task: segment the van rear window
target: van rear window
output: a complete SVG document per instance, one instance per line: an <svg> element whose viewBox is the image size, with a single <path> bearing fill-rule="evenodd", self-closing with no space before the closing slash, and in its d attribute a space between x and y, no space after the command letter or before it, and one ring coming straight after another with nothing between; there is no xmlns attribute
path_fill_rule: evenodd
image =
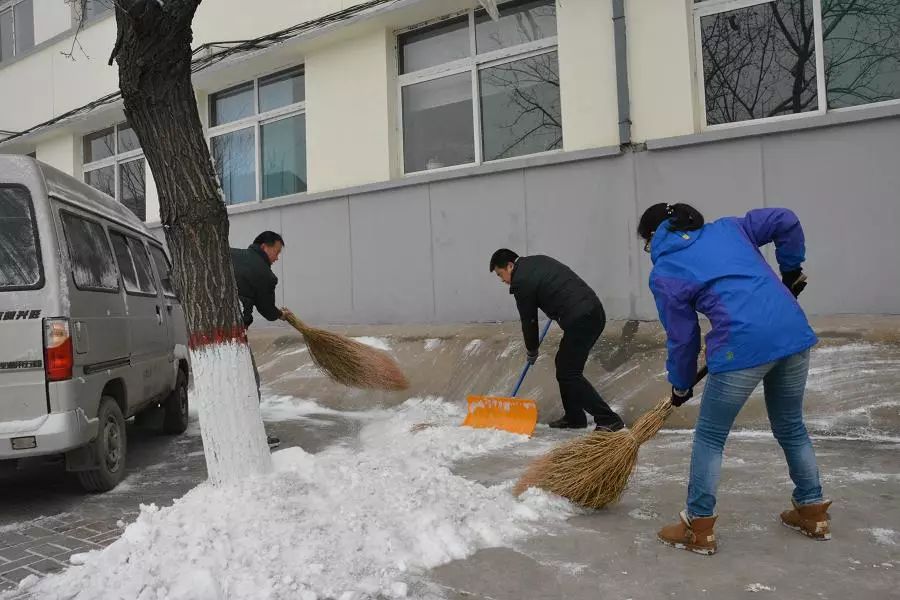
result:
<svg viewBox="0 0 900 600"><path fill-rule="evenodd" d="M36 225L31 197L28 189L21 186L0 186L0 290L33 289L42 287L43 280Z"/></svg>

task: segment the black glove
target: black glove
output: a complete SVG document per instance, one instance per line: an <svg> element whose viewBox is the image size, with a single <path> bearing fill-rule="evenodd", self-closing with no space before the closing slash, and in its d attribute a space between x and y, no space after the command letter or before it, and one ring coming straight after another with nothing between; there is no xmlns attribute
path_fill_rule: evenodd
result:
<svg viewBox="0 0 900 600"><path fill-rule="evenodd" d="M807 285L806 279L801 269L797 269L792 271L782 272L782 282L792 293L795 297L799 295Z"/></svg>
<svg viewBox="0 0 900 600"><path fill-rule="evenodd" d="M538 350L532 350L534 351L529 350L528 352L527 350L527 360L528 364L533 365L534 365L538 358L539 354Z"/></svg>
<svg viewBox="0 0 900 600"><path fill-rule="evenodd" d="M693 389L691 388L685 391L680 390L676 390L673 385L671 396L671 404L676 407L679 407L693 397Z"/></svg>

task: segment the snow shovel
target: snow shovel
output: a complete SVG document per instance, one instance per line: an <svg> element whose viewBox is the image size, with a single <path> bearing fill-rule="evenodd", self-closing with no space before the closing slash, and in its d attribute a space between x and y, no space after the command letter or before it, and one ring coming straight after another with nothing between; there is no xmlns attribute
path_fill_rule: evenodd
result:
<svg viewBox="0 0 900 600"><path fill-rule="evenodd" d="M498 429L520 434L531 435L535 428L538 414L536 402L530 399L516 398L519 390L532 364L526 363L510 397L484 396L468 396L468 409L466 417L462 425L477 428L489 428ZM539 344L543 341L553 320L548 320L540 337Z"/></svg>

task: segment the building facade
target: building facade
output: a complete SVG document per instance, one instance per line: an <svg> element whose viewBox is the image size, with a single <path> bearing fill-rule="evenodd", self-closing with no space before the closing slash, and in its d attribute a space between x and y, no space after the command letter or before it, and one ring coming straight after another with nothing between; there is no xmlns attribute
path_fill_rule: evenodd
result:
<svg viewBox="0 0 900 600"><path fill-rule="evenodd" d="M654 202L690 202L712 219L763 206L786 206L798 212L807 231L810 286L802 301L814 313L900 313L900 240L895 231L900 222L900 3L895 0L540 0L500 2L500 20L490 19L475 0L270 0L251 7L237 0L205 1L195 15L195 88L201 117L230 215L232 245L245 246L263 228L283 232L288 246L277 266L282 303L318 322L444 322L497 320L515 317L514 304L486 267L496 247L552 255L568 263L597 289L611 317L655 318L655 310L646 283L651 262L634 234L639 213ZM64 0L0 0L0 152L30 154L101 189L159 229L159 205L153 178L117 96L117 69L106 64L116 35L110 0L89 0L85 16Z"/></svg>

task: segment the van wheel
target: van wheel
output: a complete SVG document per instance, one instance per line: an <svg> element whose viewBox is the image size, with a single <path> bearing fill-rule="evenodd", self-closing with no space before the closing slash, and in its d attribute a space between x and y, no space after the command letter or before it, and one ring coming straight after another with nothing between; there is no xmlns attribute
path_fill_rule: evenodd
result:
<svg viewBox="0 0 900 600"><path fill-rule="evenodd" d="M184 433L188 427L189 417L188 394L188 386L187 377L183 370L179 370L175 388L167 399L164 404L165 415L164 419L163 430L165 434L174 435L178 435Z"/></svg>
<svg viewBox="0 0 900 600"><path fill-rule="evenodd" d="M94 455L98 463L98 467L92 470L79 472L78 478L81 485L87 492L103 492L108 491L116 487L124 477L125 471L127 448L127 442L125 420L117 403L112 397L104 396L101 400L98 415L99 425L97 438L92 442Z"/></svg>

